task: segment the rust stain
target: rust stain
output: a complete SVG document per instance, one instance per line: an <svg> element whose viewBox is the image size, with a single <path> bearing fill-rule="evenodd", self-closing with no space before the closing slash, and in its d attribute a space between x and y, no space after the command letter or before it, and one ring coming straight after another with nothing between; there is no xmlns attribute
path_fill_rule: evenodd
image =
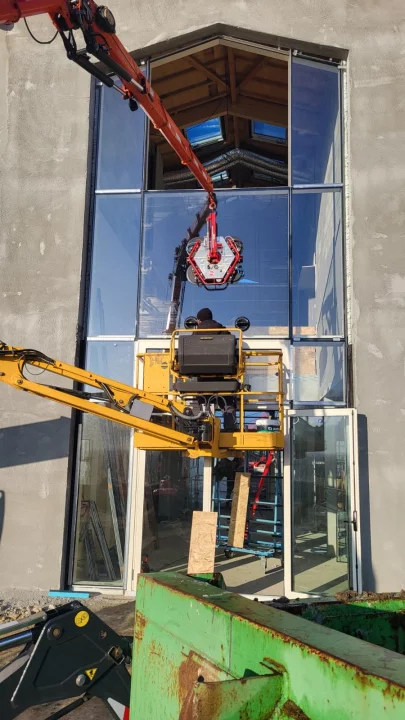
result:
<svg viewBox="0 0 405 720"><path fill-rule="evenodd" d="M405 701L405 691L403 688L396 686L393 687L391 684L387 684L387 685L382 691L382 695L386 698L397 701Z"/></svg>
<svg viewBox="0 0 405 720"><path fill-rule="evenodd" d="M291 718L293 720L309 720L309 718L293 701L289 700L282 706L282 711L287 718Z"/></svg>
<svg viewBox="0 0 405 720"><path fill-rule="evenodd" d="M191 720L193 716L193 703L194 687L201 672L200 666L193 656L193 652L191 650L186 659L180 664L178 674L178 688L180 712L179 720Z"/></svg>
<svg viewBox="0 0 405 720"><path fill-rule="evenodd" d="M142 641L143 638L146 625L146 618L139 612L136 613L135 625L134 636L137 641Z"/></svg>
<svg viewBox="0 0 405 720"><path fill-rule="evenodd" d="M210 663L204 658L191 650L180 665L178 673L178 683L177 685L180 711L179 720L191 720L194 718L198 718L202 720L215 720L221 708L221 694L216 692L212 692L212 687L208 697L206 695L203 699L195 695L194 691L199 683L218 683L218 690L221 686L218 682L220 669Z"/></svg>

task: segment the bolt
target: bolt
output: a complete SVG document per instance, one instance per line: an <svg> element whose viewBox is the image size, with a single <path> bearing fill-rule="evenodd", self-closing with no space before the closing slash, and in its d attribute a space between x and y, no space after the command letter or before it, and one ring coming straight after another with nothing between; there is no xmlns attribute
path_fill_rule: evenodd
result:
<svg viewBox="0 0 405 720"><path fill-rule="evenodd" d="M83 674L79 674L76 678L76 685L80 687L82 687L86 682L86 676Z"/></svg>
<svg viewBox="0 0 405 720"><path fill-rule="evenodd" d="M62 633L62 629L59 627L57 626L52 629L52 636L57 639L57 638L61 637Z"/></svg>
<svg viewBox="0 0 405 720"><path fill-rule="evenodd" d="M102 630L100 633L100 637L101 639L105 639L107 636L107 632L106 630Z"/></svg>
<svg viewBox="0 0 405 720"><path fill-rule="evenodd" d="M124 404L124 402L121 398L121 400L119 400L119 404L122 404L120 405Z"/></svg>
<svg viewBox="0 0 405 720"><path fill-rule="evenodd" d="M120 660L123 654L123 652L121 648L119 647L114 647L112 653L113 658L117 661Z"/></svg>
<svg viewBox="0 0 405 720"><path fill-rule="evenodd" d="M23 384L23 380L19 379L18 378L17 383L18 385L22 385Z"/></svg>

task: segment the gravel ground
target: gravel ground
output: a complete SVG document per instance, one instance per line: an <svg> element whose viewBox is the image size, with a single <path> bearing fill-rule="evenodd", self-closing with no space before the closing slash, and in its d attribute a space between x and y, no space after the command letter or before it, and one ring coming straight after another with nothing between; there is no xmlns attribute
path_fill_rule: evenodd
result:
<svg viewBox="0 0 405 720"><path fill-rule="evenodd" d="M31 591L16 590L2 591L3 599L0 595L0 624L2 623L25 618L42 610L54 609L56 606L63 605L74 598L50 598L46 592L33 594ZM104 608L113 606L123 604L123 596L114 596L96 595L88 599L83 599L77 598L82 604L88 606L95 612Z"/></svg>
<svg viewBox="0 0 405 720"><path fill-rule="evenodd" d="M100 595L86 600L81 600L82 604L88 607L117 632L124 635L133 635L133 630L135 606L135 602L123 602L123 598L115 596L110 597ZM51 603L47 594L33 596L32 593L17 593L4 595L8 597L6 601L0 599L0 623L21 619L41 611L61 604L65 604L68 600L53 597ZM84 705L67 716L73 720L111 720L111 714L102 702L94 699ZM68 703L59 702L41 706L25 711L19 716L19 720L44 720ZM13 659L21 649L6 651L0 653L0 668L3 667Z"/></svg>

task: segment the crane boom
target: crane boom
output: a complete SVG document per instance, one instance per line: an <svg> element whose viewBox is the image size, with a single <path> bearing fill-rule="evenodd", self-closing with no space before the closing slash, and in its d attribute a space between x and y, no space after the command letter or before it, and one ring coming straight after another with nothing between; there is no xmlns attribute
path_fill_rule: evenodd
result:
<svg viewBox="0 0 405 720"><path fill-rule="evenodd" d="M181 162L189 168L203 189L212 195L214 189L212 179L193 151L188 141L164 107L162 101L136 63L115 34L115 22L111 12L103 6L97 6L93 0L83 0L77 2L66 0L0 0L0 24L13 24L24 18L45 13L49 14L55 27L61 35L70 59L76 62L110 86L114 83L112 79L90 63L86 55L91 54L106 66L120 78L126 98L135 100L151 120L155 128L159 130L180 158ZM86 52L78 51L71 32L78 29L82 31L86 45Z"/></svg>
<svg viewBox="0 0 405 720"><path fill-rule="evenodd" d="M0 0L0 25L12 27L18 20L41 14L49 15L63 42L68 58L80 66L110 88L114 87L129 103L130 110L136 110L139 105L179 157L182 164L188 167L201 187L208 193L209 214L205 239L197 238L187 253L188 270L187 277L192 283L206 286L221 286L222 289L241 278L242 248L229 237L217 237L217 223L216 219L217 205L212 178L197 157L187 139L165 108L161 100L135 61L116 35L115 20L111 11L106 6L99 6L92 0ZM81 31L86 47L78 50L75 31ZM103 64L101 68L91 62L91 56ZM120 79L121 86L114 81L112 74ZM109 74L102 68L107 68Z"/></svg>

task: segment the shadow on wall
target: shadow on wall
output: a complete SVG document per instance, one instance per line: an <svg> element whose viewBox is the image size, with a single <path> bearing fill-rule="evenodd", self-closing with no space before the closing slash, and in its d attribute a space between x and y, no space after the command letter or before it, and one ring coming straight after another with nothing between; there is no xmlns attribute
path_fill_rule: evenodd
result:
<svg viewBox="0 0 405 720"><path fill-rule="evenodd" d="M69 450L70 419L63 417L57 419L24 425L2 428L0 430L0 468L36 463L67 457Z"/></svg>
<svg viewBox="0 0 405 720"><path fill-rule="evenodd" d="M362 562L362 570L363 590L368 591L375 591L375 578L372 565L371 544L370 500L369 473L368 448L368 425L366 415L358 414L358 448L360 508L361 536Z"/></svg>

